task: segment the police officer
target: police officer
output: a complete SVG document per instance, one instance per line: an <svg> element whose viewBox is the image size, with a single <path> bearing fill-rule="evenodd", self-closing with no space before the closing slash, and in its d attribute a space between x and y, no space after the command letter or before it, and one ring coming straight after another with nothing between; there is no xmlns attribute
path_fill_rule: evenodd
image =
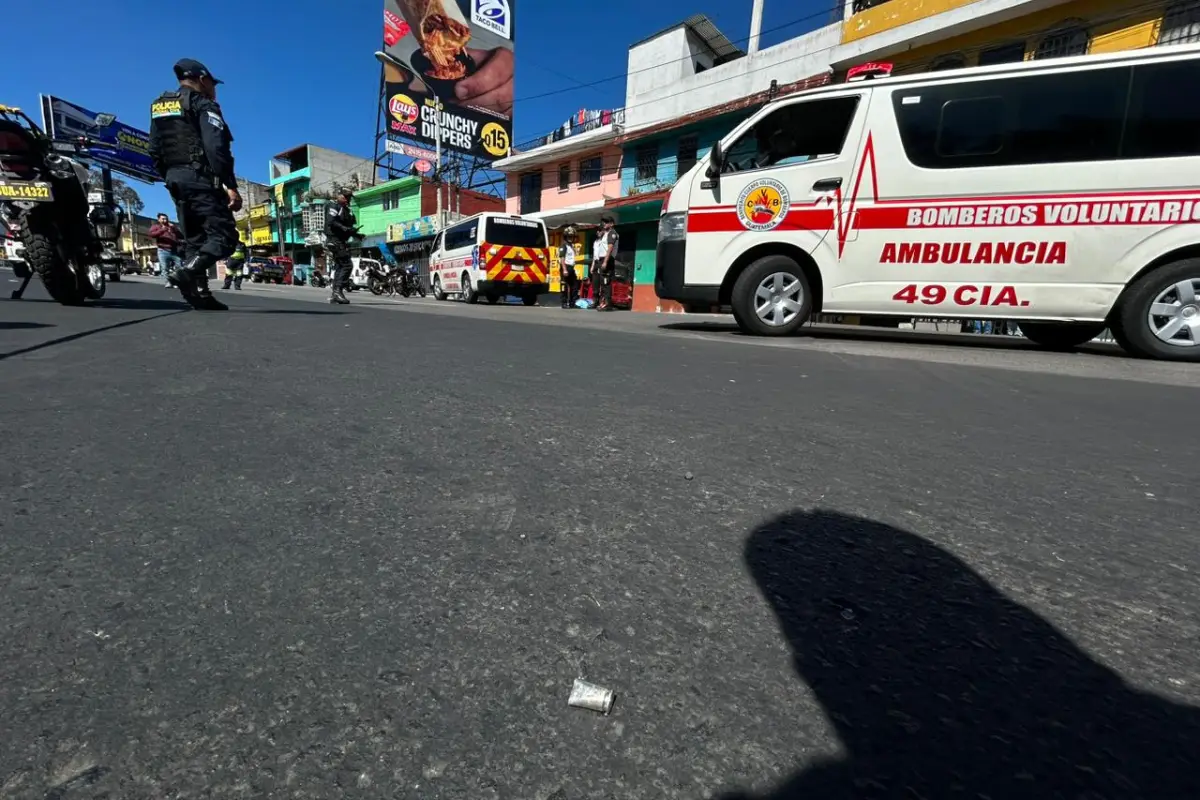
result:
<svg viewBox="0 0 1200 800"><path fill-rule="evenodd" d="M176 203L186 248L184 264L174 274L183 298L198 310L227 310L226 306L213 296L208 286L208 272L219 260L232 254L239 240L233 213L242 207L242 199L238 192L230 146L233 139L216 100L216 86L220 83L202 63L191 59L182 59L173 67L180 84L178 90L164 92L151 104L150 153L156 168Z"/></svg>
<svg viewBox="0 0 1200 800"><path fill-rule="evenodd" d="M328 208L326 219L326 231L328 255L332 263L331 269L333 276L330 304L350 304L344 293L349 287L352 268L348 243L350 238L361 235L357 227L357 222L350 207L353 192L347 188L341 188L335 192L335 203Z"/></svg>
<svg viewBox="0 0 1200 800"><path fill-rule="evenodd" d="M247 257L247 252L245 244L239 241L232 255L230 255L226 263L223 289L228 290L234 285L238 291L242 289L242 285Z"/></svg>

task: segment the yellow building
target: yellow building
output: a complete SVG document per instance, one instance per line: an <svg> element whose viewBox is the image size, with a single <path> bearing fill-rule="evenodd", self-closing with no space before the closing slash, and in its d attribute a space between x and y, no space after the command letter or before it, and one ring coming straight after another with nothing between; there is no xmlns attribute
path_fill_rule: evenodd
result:
<svg viewBox="0 0 1200 800"><path fill-rule="evenodd" d="M1041 58L1111 52L1169 44L1200 41L1200 0L1177 2L1147 2L1143 0L1068 0L1062 3L1033 0L852 0L847 10L851 12L842 26L842 42L834 68L843 69L866 61L881 60L893 63L897 73L956 68Z"/></svg>
<svg viewBox="0 0 1200 800"><path fill-rule="evenodd" d="M242 220L238 221L239 234L241 241L249 246L271 245L275 240L269 203L265 203L250 207Z"/></svg>

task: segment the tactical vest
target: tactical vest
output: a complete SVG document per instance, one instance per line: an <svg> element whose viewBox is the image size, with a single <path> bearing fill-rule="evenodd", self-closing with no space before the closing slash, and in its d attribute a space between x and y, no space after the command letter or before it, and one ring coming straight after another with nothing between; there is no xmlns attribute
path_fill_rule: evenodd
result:
<svg viewBox="0 0 1200 800"><path fill-rule="evenodd" d="M338 219L343 207L338 202L329 202L326 207L325 224L324 232L328 240L336 244L340 244L345 242L346 238L344 233L340 233L335 230L333 224L334 220Z"/></svg>
<svg viewBox="0 0 1200 800"><path fill-rule="evenodd" d="M159 96L151 106L151 132L156 134L162 163L165 168L180 167L207 168L207 160L199 130L199 123L190 104L190 95L179 91L168 91Z"/></svg>

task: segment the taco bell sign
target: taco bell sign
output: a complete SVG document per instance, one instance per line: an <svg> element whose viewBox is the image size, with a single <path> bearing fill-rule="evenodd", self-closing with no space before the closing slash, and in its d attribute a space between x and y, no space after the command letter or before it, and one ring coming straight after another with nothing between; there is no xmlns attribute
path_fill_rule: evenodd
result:
<svg viewBox="0 0 1200 800"><path fill-rule="evenodd" d="M472 22L482 28L490 31L506 39L512 39L511 31L512 17L508 0L472 0Z"/></svg>

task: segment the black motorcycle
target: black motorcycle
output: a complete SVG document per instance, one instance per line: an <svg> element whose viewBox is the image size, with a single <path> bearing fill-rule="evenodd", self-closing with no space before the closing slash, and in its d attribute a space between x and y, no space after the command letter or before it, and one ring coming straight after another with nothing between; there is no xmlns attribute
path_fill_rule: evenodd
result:
<svg viewBox="0 0 1200 800"><path fill-rule="evenodd" d="M308 276L308 285L317 288L323 288L329 286L330 281L320 269L314 267L310 272Z"/></svg>
<svg viewBox="0 0 1200 800"><path fill-rule="evenodd" d="M398 285L400 294L406 298L415 293L424 298L427 292L421 279L418 268L414 263L398 271Z"/></svg>
<svg viewBox="0 0 1200 800"><path fill-rule="evenodd" d="M369 264L365 266L367 283L367 287L373 295L380 296L388 291L389 281L389 275L373 264Z"/></svg>
<svg viewBox="0 0 1200 800"><path fill-rule="evenodd" d="M61 153L79 154L75 145L52 141L32 119L16 108L0 105L0 215L8 227L18 233L24 246L24 259L29 268L22 270L23 283L11 296L19 300L34 274L39 276L52 298L64 305L79 305L89 299L99 299L105 295L106 282L100 259L102 246L89 219L86 167ZM107 126L116 118L111 115L97 115L97 126ZM104 144L81 137L79 144Z"/></svg>

